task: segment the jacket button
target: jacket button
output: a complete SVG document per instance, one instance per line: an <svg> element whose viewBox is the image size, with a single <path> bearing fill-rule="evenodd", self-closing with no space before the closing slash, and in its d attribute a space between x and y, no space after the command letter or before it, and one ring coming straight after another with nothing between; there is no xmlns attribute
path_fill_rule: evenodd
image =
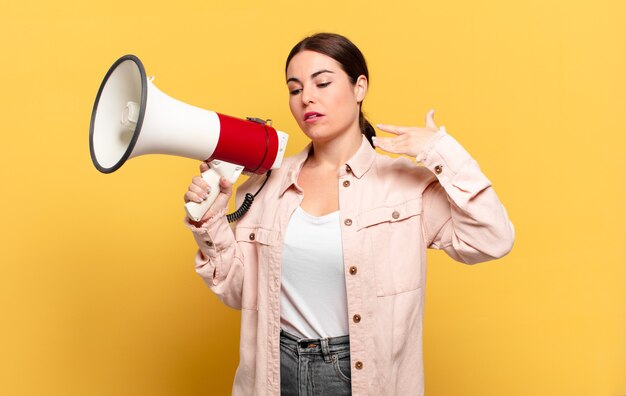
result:
<svg viewBox="0 0 626 396"><path fill-rule="evenodd" d="M434 170L436 174L441 174L441 173L443 169L444 168L440 165L436 165L438 166L435 166Z"/></svg>
<svg viewBox="0 0 626 396"><path fill-rule="evenodd" d="M363 368L363 363L361 361L357 361L355 364L355 368L360 370L361 369Z"/></svg>
<svg viewBox="0 0 626 396"><path fill-rule="evenodd" d="M351 172L351 167L348 165L346 165L346 172Z"/></svg>
<svg viewBox="0 0 626 396"><path fill-rule="evenodd" d="M205 244L209 247L213 247L214 245L212 241L205 241Z"/></svg>
<svg viewBox="0 0 626 396"><path fill-rule="evenodd" d="M249 235L249 239L252 241L256 240L255 239L255 233L250 233Z"/></svg>
<svg viewBox="0 0 626 396"><path fill-rule="evenodd" d="M353 321L356 323L359 323L361 320L361 316L359 314L355 314L353 317Z"/></svg>
<svg viewBox="0 0 626 396"><path fill-rule="evenodd" d="M350 185L350 181L347 180L343 182L343 186L345 187L349 187Z"/></svg>
<svg viewBox="0 0 626 396"><path fill-rule="evenodd" d="M351 226L352 224L352 220L350 219L346 219L344 222L345 225L347 226Z"/></svg>
<svg viewBox="0 0 626 396"><path fill-rule="evenodd" d="M351 275L355 275L357 272L357 268L356 266L352 266L349 268L349 272Z"/></svg>
<svg viewBox="0 0 626 396"><path fill-rule="evenodd" d="M397 211L393 211L392 215L393 219L398 219L400 216L399 212Z"/></svg>

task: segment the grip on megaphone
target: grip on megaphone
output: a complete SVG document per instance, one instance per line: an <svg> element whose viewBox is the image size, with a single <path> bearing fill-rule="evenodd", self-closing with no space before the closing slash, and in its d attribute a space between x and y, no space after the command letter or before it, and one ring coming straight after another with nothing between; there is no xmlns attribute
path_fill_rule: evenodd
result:
<svg viewBox="0 0 626 396"><path fill-rule="evenodd" d="M205 214L213 204L217 198L220 192L219 182L221 177L223 177L232 183L236 181L245 167L235 164L229 163L224 161L214 160L209 163L209 169L201 174L204 181L208 184L210 188L208 197L200 203L193 202L191 201L185 204L185 209L188 217L196 222L200 222Z"/></svg>

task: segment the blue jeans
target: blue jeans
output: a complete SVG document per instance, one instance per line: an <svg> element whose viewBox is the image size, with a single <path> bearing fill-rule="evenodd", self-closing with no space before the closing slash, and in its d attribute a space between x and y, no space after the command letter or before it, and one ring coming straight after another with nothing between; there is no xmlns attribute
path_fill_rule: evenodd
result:
<svg viewBox="0 0 626 396"><path fill-rule="evenodd" d="M305 396L330 395L334 396L351 395L351 371L349 344L349 336L315 339L301 339L291 334L281 330L280 341L280 347L281 353L280 358L281 396Z"/></svg>

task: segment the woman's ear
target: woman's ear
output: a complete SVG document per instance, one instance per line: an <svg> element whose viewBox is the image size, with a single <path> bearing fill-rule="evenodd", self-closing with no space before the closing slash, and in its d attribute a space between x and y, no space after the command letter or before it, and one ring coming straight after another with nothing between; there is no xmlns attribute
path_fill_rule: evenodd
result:
<svg viewBox="0 0 626 396"><path fill-rule="evenodd" d="M364 100L367 93L368 86L368 82L367 78L363 75L360 75L357 80L354 87L355 91L355 95L358 103L360 103Z"/></svg>

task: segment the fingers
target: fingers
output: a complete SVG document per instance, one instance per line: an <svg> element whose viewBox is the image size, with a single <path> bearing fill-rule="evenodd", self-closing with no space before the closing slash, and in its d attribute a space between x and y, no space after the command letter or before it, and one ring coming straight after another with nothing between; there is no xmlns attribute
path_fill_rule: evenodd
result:
<svg viewBox="0 0 626 396"><path fill-rule="evenodd" d="M402 135L413 132L421 128L416 127L408 126L401 126L386 124L376 124L377 128L383 131L391 133L397 135ZM434 114L435 110L431 109L426 115L425 125L425 129L434 131L439 130L434 121Z"/></svg>
<svg viewBox="0 0 626 396"><path fill-rule="evenodd" d="M434 121L434 110L432 109L426 114L426 123L425 127L400 126L385 124L376 124L380 130L394 134L394 137L373 137L374 146L393 154L403 154L412 157L416 157L427 143L437 131L438 129Z"/></svg>
<svg viewBox="0 0 626 396"><path fill-rule="evenodd" d="M195 176L192 180L192 183L189 185L188 190L185 194L184 197L185 202L193 201L199 203L208 197L210 190L209 184L205 182L203 178L199 176Z"/></svg>
<svg viewBox="0 0 626 396"><path fill-rule="evenodd" d="M185 203L189 202L193 202L200 203L209 196L207 192L195 192L191 190L189 190L184 194L184 199Z"/></svg>
<svg viewBox="0 0 626 396"><path fill-rule="evenodd" d="M200 203L208 197L211 191L211 187L201 177L197 176L192 179L192 184L189 185L188 190L184 196L185 203L192 201L198 203ZM214 207L218 207L225 202L226 205L232 193L232 186L233 184L224 178L220 178L219 186L220 192L213 205Z"/></svg>
<svg viewBox="0 0 626 396"><path fill-rule="evenodd" d="M434 114L435 110L433 109L432 109L427 113L426 118L426 128L428 129L432 129L436 130L438 129L434 121Z"/></svg>
<svg viewBox="0 0 626 396"><path fill-rule="evenodd" d="M230 195L231 195L232 191L232 183L226 179L222 177L221 179L220 177L220 191L225 194Z"/></svg>
<svg viewBox="0 0 626 396"><path fill-rule="evenodd" d="M398 138L373 137L374 146L391 153L398 154L402 153L404 148L404 143Z"/></svg>
<svg viewBox="0 0 626 396"><path fill-rule="evenodd" d="M411 131L414 127L398 126L386 124L377 124L378 129L387 132L398 135L401 135Z"/></svg>
<svg viewBox="0 0 626 396"><path fill-rule="evenodd" d="M192 180L192 184L189 185L188 190L184 195L184 199L185 203L192 201L197 203L201 202L207 198L210 190L209 186L204 180L201 176L195 176ZM201 173L206 172L209 168L208 164L204 161L200 163L199 168Z"/></svg>

